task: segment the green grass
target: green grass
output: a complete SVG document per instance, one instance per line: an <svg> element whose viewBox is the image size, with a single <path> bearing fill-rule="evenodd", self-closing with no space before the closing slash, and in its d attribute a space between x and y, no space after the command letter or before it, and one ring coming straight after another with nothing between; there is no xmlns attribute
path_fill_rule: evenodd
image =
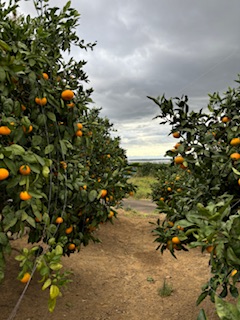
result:
<svg viewBox="0 0 240 320"><path fill-rule="evenodd" d="M150 176L145 176L147 177L132 177L129 179L129 183L130 182L137 186L137 190L133 197L133 198L138 199L149 199L151 198L150 193L151 195L151 187L150 187L152 183L156 182L156 180L155 178Z"/></svg>

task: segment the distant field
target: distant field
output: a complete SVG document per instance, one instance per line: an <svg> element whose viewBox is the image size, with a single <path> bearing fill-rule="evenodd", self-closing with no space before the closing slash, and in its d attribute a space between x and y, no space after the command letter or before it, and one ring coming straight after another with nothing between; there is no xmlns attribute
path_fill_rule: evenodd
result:
<svg viewBox="0 0 240 320"><path fill-rule="evenodd" d="M134 195L133 198L138 199L149 199L151 198L150 193L151 195L151 189L150 185L155 182L156 182L156 180L155 178L150 176L145 176L147 177L133 177L129 179L129 181L138 187L137 191Z"/></svg>

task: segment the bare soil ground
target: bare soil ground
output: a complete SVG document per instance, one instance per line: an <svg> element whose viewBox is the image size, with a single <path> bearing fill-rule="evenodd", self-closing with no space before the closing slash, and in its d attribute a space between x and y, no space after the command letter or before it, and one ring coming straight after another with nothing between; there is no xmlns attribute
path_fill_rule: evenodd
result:
<svg viewBox="0 0 240 320"><path fill-rule="evenodd" d="M97 244L91 244L69 258L64 259L64 268L73 271L72 281L63 292L63 296L58 299L56 308L53 314L49 313L47 309L48 292L41 292L41 285L34 276L22 300L15 317L9 318L24 288L23 284L16 280L18 272L18 263L13 259L17 252L13 249L13 254L8 263L5 280L0 287L0 319L5 320L9 319L22 320L65 320L163 320L196 320L200 309L204 308L210 320L217 320L213 304L207 299L200 306L196 307L196 300L201 291L201 287L209 277L208 254L203 254L197 249L186 252L179 251L175 260L168 251L162 255L155 250L157 245L153 242L154 238L151 232L153 227L148 221L156 222L157 216L152 214L147 216L142 214L134 214L130 211L119 210L118 219L114 219L114 225L108 224L104 225L96 232L103 243ZM164 279L172 285L173 291L169 297L161 297L157 291L162 287ZM13 248L20 249L25 243L25 239L13 241Z"/></svg>

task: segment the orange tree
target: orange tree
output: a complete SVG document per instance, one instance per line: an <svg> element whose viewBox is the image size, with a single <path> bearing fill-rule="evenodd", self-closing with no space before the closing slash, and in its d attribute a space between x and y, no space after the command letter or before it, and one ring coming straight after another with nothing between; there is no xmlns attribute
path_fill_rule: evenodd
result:
<svg viewBox="0 0 240 320"><path fill-rule="evenodd" d="M221 298L226 297L229 292L235 297L239 296L236 284L239 278L240 268L240 145L240 88L233 89L229 88L222 98L217 92L210 96L208 107L208 112L189 110L187 97L167 99L163 96L156 98L148 97L160 107L160 114L156 117L161 119L161 124L169 123L172 128L171 133L177 142L173 149L167 151L167 156L172 156L172 161L169 170L160 172L158 183L153 188L153 198L156 202L160 211L167 214L164 221L158 221L153 231L156 237L161 252L168 248L175 257L175 250L187 250L192 247L200 247L210 253L211 278L203 287L197 303L200 303L208 294L213 302L217 291Z"/></svg>
<svg viewBox="0 0 240 320"><path fill-rule="evenodd" d="M127 182L131 169L128 165L124 150L119 147L120 138L111 138L112 125L108 119L102 119L99 115L100 109L90 109L88 105L92 101L90 97L93 89L84 89L84 84L89 81L83 69L85 61L75 61L72 57L66 63L63 56L65 50L70 53L72 45L82 49L92 49L95 44L85 44L77 35L75 31L79 18L78 12L67 3L62 9L49 7L47 0L34 1L37 15L34 19L29 16L18 16L16 12L20 0L15 0L7 5L0 3L0 137L0 281L4 278L5 255L11 252L11 245L9 238L14 233L22 234L27 226L29 230L28 241L34 245L29 249L24 249L16 258L20 263L21 270L18 277L21 282L28 284L36 269L42 278L42 289L50 289L49 310L53 311L56 303L56 299L60 294L60 286L68 281L68 274L62 271L61 257L80 250L81 245L87 245L90 240L98 241L93 232L101 224L111 220L117 213L115 209L125 195L135 188Z"/></svg>

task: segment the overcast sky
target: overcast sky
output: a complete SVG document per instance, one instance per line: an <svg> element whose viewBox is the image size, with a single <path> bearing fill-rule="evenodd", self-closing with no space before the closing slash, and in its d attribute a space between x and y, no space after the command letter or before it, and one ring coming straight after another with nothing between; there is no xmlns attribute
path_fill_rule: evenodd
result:
<svg viewBox="0 0 240 320"><path fill-rule="evenodd" d="M73 50L73 54L76 60L84 59L88 62L85 68L90 80L89 86L94 88L93 100L95 106L102 107L101 115L109 117L122 141L121 145L126 151L128 156L161 156L176 143L176 139L168 136L169 130L167 126L159 125L158 120L152 120L158 113L158 107L145 96L157 97L164 94L168 97L180 96L184 94L189 96L191 106L196 109L207 106L208 94L216 91L223 93L228 87L237 85L234 81L240 71L240 0L116 0L72 0L72 7L76 8L81 15L78 34L86 43L98 41L93 51L88 52ZM22 7L27 14L32 12L30 2L25 2ZM60 1L52 0L50 4L58 7L64 5L67 1Z"/></svg>

